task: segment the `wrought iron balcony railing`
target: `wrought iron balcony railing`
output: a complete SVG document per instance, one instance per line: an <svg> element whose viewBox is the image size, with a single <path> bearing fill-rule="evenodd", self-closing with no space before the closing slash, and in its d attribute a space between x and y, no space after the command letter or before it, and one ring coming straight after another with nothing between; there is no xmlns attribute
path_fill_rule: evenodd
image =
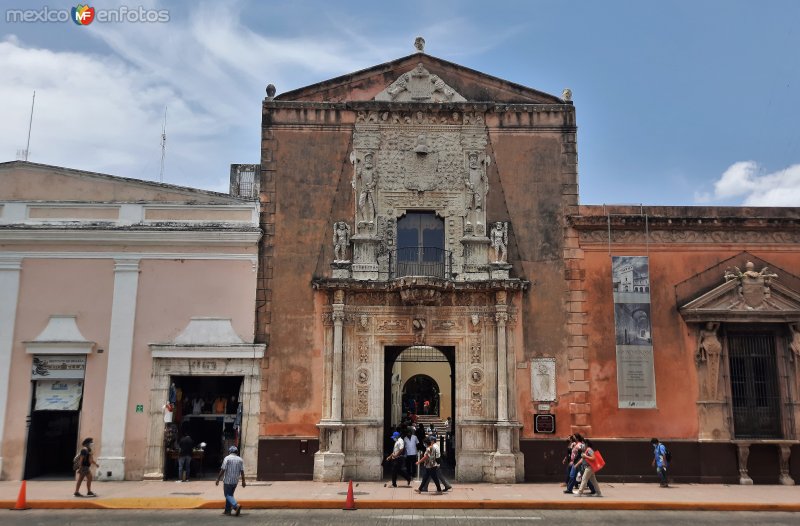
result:
<svg viewBox="0 0 800 526"><path fill-rule="evenodd" d="M390 252L389 269L391 279L408 276L417 276L434 277L444 279L451 279L452 273L452 255L450 251L435 247L404 247Z"/></svg>

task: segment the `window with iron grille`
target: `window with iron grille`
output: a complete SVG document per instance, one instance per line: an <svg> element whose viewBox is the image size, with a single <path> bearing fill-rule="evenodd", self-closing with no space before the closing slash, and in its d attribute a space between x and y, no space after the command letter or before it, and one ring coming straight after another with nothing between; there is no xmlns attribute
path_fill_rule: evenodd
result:
<svg viewBox="0 0 800 526"><path fill-rule="evenodd" d="M728 334L728 345L734 433L736 438L782 438L780 395L776 357L776 342L775 335L771 333Z"/></svg>

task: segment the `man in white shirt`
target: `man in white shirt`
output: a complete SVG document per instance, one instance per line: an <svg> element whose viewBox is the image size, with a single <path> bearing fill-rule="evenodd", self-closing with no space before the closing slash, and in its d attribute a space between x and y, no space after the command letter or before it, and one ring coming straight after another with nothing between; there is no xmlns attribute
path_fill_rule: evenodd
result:
<svg viewBox="0 0 800 526"><path fill-rule="evenodd" d="M404 455L405 443L399 432L395 431L391 436L394 443L393 452L385 459L391 463L392 481L392 486L397 488L397 478L398 474L402 475L407 481L409 487L411 484L411 478L404 466Z"/></svg>
<svg viewBox="0 0 800 526"><path fill-rule="evenodd" d="M413 477L415 472L415 466L417 459L419 440L416 435L409 431L407 431L404 439L406 466L407 473Z"/></svg>
<svg viewBox="0 0 800 526"><path fill-rule="evenodd" d="M240 516L241 507L237 502L233 495L238 483L239 476L241 477L242 487L246 487L245 477L244 473L243 460L238 455L238 449L234 446L229 447L229 455L224 458L215 485L219 485L220 479L223 479L223 487L226 500L224 514L231 515L231 511L234 511L236 516Z"/></svg>

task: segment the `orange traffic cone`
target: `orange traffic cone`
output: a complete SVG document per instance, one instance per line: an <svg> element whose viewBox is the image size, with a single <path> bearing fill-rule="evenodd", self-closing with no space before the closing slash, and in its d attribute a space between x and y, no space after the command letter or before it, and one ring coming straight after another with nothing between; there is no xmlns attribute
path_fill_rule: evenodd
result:
<svg viewBox="0 0 800 526"><path fill-rule="evenodd" d="M356 510L354 500L352 480L349 481L348 489L344 510Z"/></svg>
<svg viewBox="0 0 800 526"><path fill-rule="evenodd" d="M26 503L26 482L27 481L23 480L21 485L15 507L14 506L13 510L25 510L29 509Z"/></svg>

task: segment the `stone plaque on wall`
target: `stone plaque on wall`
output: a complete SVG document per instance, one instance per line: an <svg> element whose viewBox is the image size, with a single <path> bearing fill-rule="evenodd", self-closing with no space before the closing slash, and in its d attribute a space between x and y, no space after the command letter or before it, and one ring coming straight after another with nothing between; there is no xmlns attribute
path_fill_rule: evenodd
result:
<svg viewBox="0 0 800 526"><path fill-rule="evenodd" d="M532 360L531 373L531 392L535 401L556 401L556 365L555 358L536 358Z"/></svg>

